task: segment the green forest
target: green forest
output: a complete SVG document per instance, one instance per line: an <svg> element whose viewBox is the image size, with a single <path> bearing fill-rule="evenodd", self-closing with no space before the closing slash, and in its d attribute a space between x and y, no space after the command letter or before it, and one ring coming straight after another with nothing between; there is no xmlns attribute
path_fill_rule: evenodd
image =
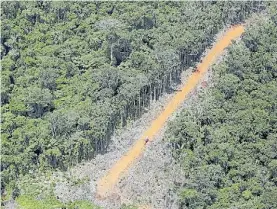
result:
<svg viewBox="0 0 277 209"><path fill-rule="evenodd" d="M216 34L231 25L242 23L253 14L266 10L270 14L259 19L247 29L242 41L229 49L229 53L223 63L213 69L217 75L214 79L216 85L200 98L199 104L203 111L199 113L192 109L184 110L170 126L166 136L172 144L174 157L179 160L186 172L187 181L183 187L176 186L176 191L180 193L180 208L229 208L230 206L240 208L276 208L277 162L277 112L276 108L277 92L277 51L277 9L274 3L257 1L249 2L212 1L206 2L113 2L14 1L9 2L1 2L1 194L7 192L12 198L27 199L17 186L21 178L40 171L59 170L64 171L80 162L93 159L96 155L106 153L114 131L126 126L131 121L139 119L152 102L159 99L165 92L173 93L172 85L180 83L180 75L183 70L196 65L203 53L214 42ZM71 204L68 208L75 208L74 204L91 204L85 202Z"/></svg>
<svg viewBox="0 0 277 209"><path fill-rule="evenodd" d="M171 142L174 150L174 155L179 161L185 171L187 181L181 186L176 185L176 189L180 194L181 208L198 208L221 209L228 208L251 209L270 209L277 208L277 96L277 9L276 4L269 12L268 16L258 18L247 29L240 42L233 45L228 49L228 53L223 62L212 69L216 74L214 81L214 85L200 95L198 104L183 111L169 126L167 136Z"/></svg>

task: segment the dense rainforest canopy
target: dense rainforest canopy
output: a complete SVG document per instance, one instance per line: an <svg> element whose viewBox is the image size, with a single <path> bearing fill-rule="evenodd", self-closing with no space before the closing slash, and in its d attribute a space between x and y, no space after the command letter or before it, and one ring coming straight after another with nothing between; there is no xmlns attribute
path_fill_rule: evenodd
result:
<svg viewBox="0 0 277 209"><path fill-rule="evenodd" d="M258 209L269 209L277 208L277 96L277 9L276 5L271 8L270 15L256 17L248 27L240 42L230 47L223 63L213 68L217 76L214 80L214 86L201 94L198 103L189 109L185 109L169 127L167 135L175 148L174 156L179 159L186 174L186 182L182 185L175 185L179 189L181 208L200 208L221 209L225 208Z"/></svg>
<svg viewBox="0 0 277 209"><path fill-rule="evenodd" d="M131 120L139 118L152 101L157 99L166 91L170 91L173 83L179 82L181 71L197 62L204 51L214 40L215 35L226 26L244 21L250 14L264 9L266 3L258 2L125 2L52 2L48 1L22 2L3 2L1 6L1 34L1 61L2 65L1 80L1 91L2 161L1 165L2 179L1 190L7 187L14 188L19 177L38 170L53 169L66 169L70 166L106 151L111 136L116 128L124 126ZM236 54L234 49L233 55L237 58L226 63L224 69L228 70L228 86L221 87L232 96L238 90L232 84L239 81L246 72L240 71L233 75L228 66L242 66L245 61L240 54ZM268 38L261 39L253 32L252 39L245 40L245 45L239 47L241 53L249 47L249 65L263 66L258 60L270 59L270 54L264 58L252 56L250 50L257 50L258 44ZM263 71L259 71L265 81L275 80L267 74L267 65ZM257 87L259 80L255 81L248 78L249 86ZM196 192L202 202L200 191L193 187L188 191ZM250 76L254 67L247 67ZM265 31L274 30L270 24ZM173 141L185 140L177 137ZM268 51L265 47L261 54ZM224 117L221 113L217 117ZM273 47L268 41L268 46ZM209 129L215 129L210 125ZM188 204L184 198L184 204ZM267 113L257 111L261 114Z"/></svg>

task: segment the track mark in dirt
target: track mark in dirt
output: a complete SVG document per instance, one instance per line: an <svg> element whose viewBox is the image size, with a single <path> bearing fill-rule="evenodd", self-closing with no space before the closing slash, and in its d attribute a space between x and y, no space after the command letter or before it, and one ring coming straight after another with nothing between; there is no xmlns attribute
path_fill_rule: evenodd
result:
<svg viewBox="0 0 277 209"><path fill-rule="evenodd" d="M197 70L190 76L180 92L177 93L167 105L162 113L152 123L148 130L144 132L139 140L137 140L130 150L124 155L119 160L109 171L107 175L100 179L98 182L97 192L98 196L106 196L114 187L119 180L123 173L127 171L128 167L140 156L143 151L145 147L145 139L147 136L151 142L157 133L164 125L167 120L171 115L179 106L186 98L191 91L195 88L197 84L203 77L209 68L209 66L213 64L217 57L221 55L226 47L230 45L233 40L241 36L244 31L244 26L238 25L230 28L223 36L212 48L202 61L197 67Z"/></svg>

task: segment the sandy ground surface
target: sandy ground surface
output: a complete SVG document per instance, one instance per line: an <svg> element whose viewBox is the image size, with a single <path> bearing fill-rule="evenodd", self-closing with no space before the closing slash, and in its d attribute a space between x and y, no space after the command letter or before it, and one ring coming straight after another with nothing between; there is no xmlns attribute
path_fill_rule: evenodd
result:
<svg viewBox="0 0 277 209"><path fill-rule="evenodd" d="M168 156L162 160L163 156L170 155L163 151L169 150L165 147L167 143L160 143L163 135L161 132L165 124L169 118L185 100L192 91L203 78L212 64L216 61L217 57L221 56L225 48L231 44L232 40L239 37L244 31L244 26L231 27L212 48L197 67L197 71L190 75L181 90L175 94L158 117L151 123L150 127L146 130L142 136L132 147L109 171L98 183L97 193L101 196L104 196L112 191L115 186L122 176L134 161L138 158L144 157L146 160L142 161L144 164L140 166L140 169L136 169L133 173L133 175L129 172L127 182L121 181L124 184L119 185L120 190L116 193L122 195L126 190L126 195L130 199L133 195L139 202L143 201L138 199L138 196L145 196L144 199L148 197L148 202L152 203L154 190L158 190L162 195L167 191L162 191L158 183L157 188L150 184L147 184L147 181L143 182L143 180L151 179L158 181L162 178L162 182L167 182L166 175L162 176L158 175L157 170L161 169L165 171L167 167L171 164L170 160L170 156ZM153 147L148 153L147 151L143 153L145 145L143 140L147 135L151 141L155 142L154 138L157 143L153 143ZM166 199L165 196L159 198L155 198L156 201L162 201ZM156 208L159 207L168 208L165 202L164 206L158 205L152 205ZM159 151L160 156L156 156L158 151ZM173 166L170 170L175 170ZM140 186L135 186L136 182ZM156 168L152 168L153 164ZM161 139L159 141L155 138ZM151 172L155 170L156 173ZM132 183L134 187L130 186ZM129 190L124 187L130 188ZM150 147L146 145L146 147Z"/></svg>

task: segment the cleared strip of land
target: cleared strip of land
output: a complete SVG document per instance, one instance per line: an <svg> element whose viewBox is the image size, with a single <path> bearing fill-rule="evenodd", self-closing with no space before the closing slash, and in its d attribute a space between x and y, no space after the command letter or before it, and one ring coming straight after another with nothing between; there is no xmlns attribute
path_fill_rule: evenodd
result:
<svg viewBox="0 0 277 209"><path fill-rule="evenodd" d="M181 91L177 93L167 105L162 113L154 120L149 128L144 132L140 138L125 155L121 157L117 163L111 168L105 176L98 181L97 194L100 196L104 196L113 189L116 184L119 180L123 173L127 171L128 167L140 156L143 151L145 146L144 140L147 136L151 142L154 138L157 133L164 125L167 120L171 115L179 106L186 98L191 91L196 87L197 83L201 80L208 69L223 52L225 48L229 46L233 40L239 37L244 31L244 26L240 25L233 27L229 29L213 47L198 66L196 72L192 73L183 87Z"/></svg>

